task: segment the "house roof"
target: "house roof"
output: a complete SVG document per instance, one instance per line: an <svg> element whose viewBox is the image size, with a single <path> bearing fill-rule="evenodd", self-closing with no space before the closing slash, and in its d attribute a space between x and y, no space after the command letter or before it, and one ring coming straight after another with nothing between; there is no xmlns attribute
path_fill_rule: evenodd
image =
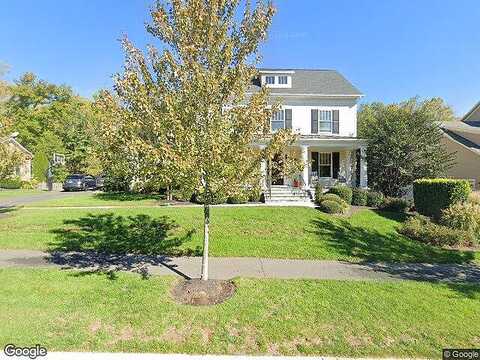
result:
<svg viewBox="0 0 480 360"><path fill-rule="evenodd" d="M480 134L480 125L479 123L479 127L475 126L473 126L470 124L463 121L454 120L454 121L443 122L441 126L443 128L454 132L457 131L468 133L476 134Z"/></svg>
<svg viewBox="0 0 480 360"><path fill-rule="evenodd" d="M461 120L463 122L474 127L476 127L480 128L480 120L476 120L470 121L468 120L470 116L478 110L480 113L480 100L479 102L475 104L471 110L465 114Z"/></svg>
<svg viewBox="0 0 480 360"><path fill-rule="evenodd" d="M25 154L30 157L33 158L33 154L17 141L14 137L9 136L0 139L0 143L8 143L12 144Z"/></svg>
<svg viewBox="0 0 480 360"><path fill-rule="evenodd" d="M273 73L285 72L292 76L292 88L270 88L270 94L291 95L307 95L330 96L340 96L359 97L363 94L343 76L337 70L319 69L297 69L261 68L258 70L262 73L274 72ZM255 79L249 91L254 92L259 91L261 86L259 79Z"/></svg>
<svg viewBox="0 0 480 360"><path fill-rule="evenodd" d="M465 138L458 134L453 131L443 128L444 132L445 135L452 140L467 148L478 155L480 155L480 145L477 144Z"/></svg>

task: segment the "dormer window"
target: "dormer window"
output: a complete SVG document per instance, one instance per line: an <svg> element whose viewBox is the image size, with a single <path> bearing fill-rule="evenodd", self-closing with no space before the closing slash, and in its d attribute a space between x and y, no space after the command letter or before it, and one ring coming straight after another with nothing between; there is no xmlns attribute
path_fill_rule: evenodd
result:
<svg viewBox="0 0 480 360"><path fill-rule="evenodd" d="M282 76L278 76L278 84L283 85L287 85L288 83L288 76L284 75L280 75Z"/></svg>
<svg viewBox="0 0 480 360"><path fill-rule="evenodd" d="M271 88L291 88L293 83L292 77L295 71L287 70L278 71L272 70L261 70L260 73L261 74L260 79L261 85Z"/></svg>
<svg viewBox="0 0 480 360"><path fill-rule="evenodd" d="M265 79L265 83L268 85L274 85L275 83L275 76L266 76Z"/></svg>

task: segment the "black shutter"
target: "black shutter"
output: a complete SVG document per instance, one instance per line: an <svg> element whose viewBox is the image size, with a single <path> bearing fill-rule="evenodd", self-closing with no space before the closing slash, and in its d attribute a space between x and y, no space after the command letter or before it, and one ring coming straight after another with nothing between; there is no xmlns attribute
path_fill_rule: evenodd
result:
<svg viewBox="0 0 480 360"><path fill-rule="evenodd" d="M319 153L317 152L312 152L311 154L312 158L311 169L312 172L316 172L318 176L319 166Z"/></svg>
<svg viewBox="0 0 480 360"><path fill-rule="evenodd" d="M285 109L285 128L288 129L292 129L292 109Z"/></svg>
<svg viewBox="0 0 480 360"><path fill-rule="evenodd" d="M333 177L334 179L338 179L339 175L340 165L340 153L338 152L333 152L332 155L332 161Z"/></svg>
<svg viewBox="0 0 480 360"><path fill-rule="evenodd" d="M333 115L332 132L334 134L339 134L339 110L333 110Z"/></svg>
<svg viewBox="0 0 480 360"><path fill-rule="evenodd" d="M313 134L317 134L318 132L318 110L316 109L312 109L311 112L311 133Z"/></svg>
<svg viewBox="0 0 480 360"><path fill-rule="evenodd" d="M356 151L356 167L355 171L356 177L355 181L356 187L360 187L360 171L361 155L361 151L362 150L358 149Z"/></svg>

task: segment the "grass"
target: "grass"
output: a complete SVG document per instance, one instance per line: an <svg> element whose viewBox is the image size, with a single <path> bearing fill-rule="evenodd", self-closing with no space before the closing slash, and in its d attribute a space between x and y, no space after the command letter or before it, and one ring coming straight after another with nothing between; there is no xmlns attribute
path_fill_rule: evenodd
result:
<svg viewBox="0 0 480 360"><path fill-rule="evenodd" d="M10 198L14 198L20 196L36 194L39 194L43 192L40 190L20 189L0 189L0 200L5 200Z"/></svg>
<svg viewBox="0 0 480 360"><path fill-rule="evenodd" d="M107 206L117 206L140 207L161 205L164 198L164 195L154 194L140 194L118 193L86 192L82 192L80 193L72 193L71 196L66 195L65 197L48 200L44 200L32 203L27 206L36 207L84 207Z"/></svg>
<svg viewBox="0 0 480 360"><path fill-rule="evenodd" d="M367 210L355 213L351 218L340 218L324 214L314 209L299 207L218 207L212 209L211 237L210 252L212 256L225 257L229 256L252 257L362 261L464 263L480 259L480 253L441 249L410 240L397 233L396 229L402 219L400 215ZM79 250L89 249L116 252L153 253L195 253L202 244L203 213L201 208L161 207L151 208L126 208L110 210L58 209L22 209L12 212L0 219L0 249Z"/></svg>
<svg viewBox="0 0 480 360"><path fill-rule="evenodd" d="M366 356L439 357L443 348L475 348L480 340L480 287L476 285L454 285L408 282L370 282L236 279L237 291L233 298L220 305L209 307L195 307L176 304L170 299L169 290L175 280L170 277L153 277L142 281L138 275L121 273L113 281L98 275L83 276L72 271L3 269L0 273L0 296L3 300L0 304L0 343L41 344L51 351L142 352L231 354L245 353L252 354Z"/></svg>

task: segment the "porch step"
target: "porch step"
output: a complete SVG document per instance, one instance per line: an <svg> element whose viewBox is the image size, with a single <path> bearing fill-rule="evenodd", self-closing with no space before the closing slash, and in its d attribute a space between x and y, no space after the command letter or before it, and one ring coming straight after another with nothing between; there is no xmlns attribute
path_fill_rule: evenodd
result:
<svg viewBox="0 0 480 360"><path fill-rule="evenodd" d="M268 203L293 202L311 202L311 198L306 191L299 188L295 188L283 185L285 186L272 186L271 191L265 191L265 202Z"/></svg>

